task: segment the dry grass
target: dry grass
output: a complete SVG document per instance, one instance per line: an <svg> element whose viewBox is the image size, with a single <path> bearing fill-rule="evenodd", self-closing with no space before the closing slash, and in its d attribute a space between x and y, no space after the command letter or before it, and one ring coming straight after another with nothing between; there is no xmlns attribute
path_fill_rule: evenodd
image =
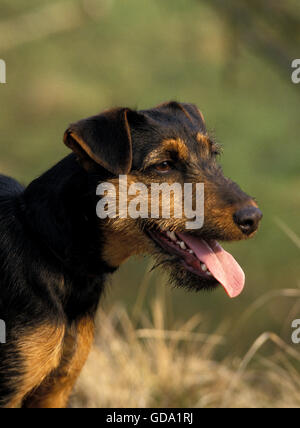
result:
<svg viewBox="0 0 300 428"><path fill-rule="evenodd" d="M226 334L205 335L201 330L201 316L195 316L182 325L175 324L171 330L166 327L167 309L166 300L160 284L158 295L153 303L150 318L144 315L143 306L150 277L145 277L132 316L121 306L116 306L108 313L100 312L97 320L98 332L95 346L79 380L71 403L72 407L87 407L91 408L104 407L112 408L141 407L176 407L217 408L221 407L274 408L300 408L300 354L297 348L286 343L276 334L267 332L258 337L246 354L240 357L228 357L223 361L219 361L215 358L216 350L225 343ZM274 291L263 296L251 306L239 322L241 328L254 316L256 311L275 297L297 299L299 304L300 290L290 290ZM261 350L269 342L267 359ZM299 238L293 234L294 241Z"/></svg>
<svg viewBox="0 0 300 428"><path fill-rule="evenodd" d="M98 319L98 332L96 344L78 382L72 402L72 407L122 407L235 407L300 407L300 375L292 361L300 360L300 355L273 333L266 333L258 338L243 358L229 358L219 363L214 357L215 350L224 343L225 338L219 335L206 335L202 333L198 317L194 317L186 323L171 330L165 330L164 317L166 311L162 297L158 297L153 303L151 320L145 318L140 322L141 328L137 328L123 307L116 306L108 314L100 313ZM274 354L267 359L258 356L260 350L268 340L274 345Z"/></svg>

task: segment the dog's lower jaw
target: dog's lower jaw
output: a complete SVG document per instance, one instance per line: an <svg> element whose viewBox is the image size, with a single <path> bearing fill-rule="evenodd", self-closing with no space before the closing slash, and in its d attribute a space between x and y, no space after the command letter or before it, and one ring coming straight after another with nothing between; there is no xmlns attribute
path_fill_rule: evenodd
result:
<svg viewBox="0 0 300 428"><path fill-rule="evenodd" d="M172 287L183 288L190 291L213 290L220 284L212 278L198 277L200 276L189 271L180 258L172 256L162 249L158 244L154 242L152 238L138 227L133 225L121 231L109 224L103 230L104 243L102 250L101 257L112 269L117 269L132 256L150 256L153 260L153 269L160 269L168 276L168 281Z"/></svg>

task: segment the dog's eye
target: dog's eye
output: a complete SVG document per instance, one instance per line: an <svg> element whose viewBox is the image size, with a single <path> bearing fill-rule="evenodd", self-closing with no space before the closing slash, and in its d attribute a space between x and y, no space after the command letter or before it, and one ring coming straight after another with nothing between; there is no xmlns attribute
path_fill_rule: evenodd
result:
<svg viewBox="0 0 300 428"><path fill-rule="evenodd" d="M173 169L173 164L169 161L165 161L159 164L154 165L154 168L157 172L162 173L166 173Z"/></svg>

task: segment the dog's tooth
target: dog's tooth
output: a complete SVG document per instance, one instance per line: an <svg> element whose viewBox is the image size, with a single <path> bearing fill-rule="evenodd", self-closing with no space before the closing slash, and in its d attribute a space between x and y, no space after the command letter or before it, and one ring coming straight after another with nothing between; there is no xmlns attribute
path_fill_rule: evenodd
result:
<svg viewBox="0 0 300 428"><path fill-rule="evenodd" d="M207 275L210 276L212 276L211 272L207 271Z"/></svg>
<svg viewBox="0 0 300 428"><path fill-rule="evenodd" d="M208 270L207 266L205 265L207 264L201 264L201 268L203 272L207 272Z"/></svg>
<svg viewBox="0 0 300 428"><path fill-rule="evenodd" d="M180 243L180 247L184 250L186 250L187 249L185 244L182 240Z"/></svg>
<svg viewBox="0 0 300 428"><path fill-rule="evenodd" d="M166 233L169 239L170 238L171 240L171 233L172 232L168 231Z"/></svg>
<svg viewBox="0 0 300 428"><path fill-rule="evenodd" d="M191 254L194 254L193 250L190 249L190 250L187 251Z"/></svg>
<svg viewBox="0 0 300 428"><path fill-rule="evenodd" d="M174 232L172 232L174 231L170 232L170 239L175 242L177 241L177 238Z"/></svg>

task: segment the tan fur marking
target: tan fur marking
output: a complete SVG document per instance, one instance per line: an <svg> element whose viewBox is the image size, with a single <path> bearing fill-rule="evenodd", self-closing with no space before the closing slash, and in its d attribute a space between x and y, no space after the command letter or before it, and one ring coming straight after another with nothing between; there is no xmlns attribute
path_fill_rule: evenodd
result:
<svg viewBox="0 0 300 428"><path fill-rule="evenodd" d="M256 231L250 236L245 235L235 223L233 220L234 213L243 207L239 204L236 204L223 206L219 206L218 199L214 193L209 193L209 184L207 184L208 193L210 196L206 198L205 205L206 221L208 225L211 223L211 227L213 227L220 230L225 240L233 241L246 240L255 235ZM247 204L244 202L243 206L249 205L250 206L258 207L256 203L251 199L247 200Z"/></svg>
<svg viewBox="0 0 300 428"><path fill-rule="evenodd" d="M170 139L172 140L167 140L162 143L162 146L163 150L170 151L176 151L181 159L186 160L189 158L189 151L186 145L182 139Z"/></svg>
<svg viewBox="0 0 300 428"><path fill-rule="evenodd" d="M207 145L209 144L208 137L200 132L199 131L196 137L197 141L200 143Z"/></svg>
<svg viewBox="0 0 300 428"><path fill-rule="evenodd" d="M65 337L62 356L60 364L44 381L40 386L27 400L25 404L26 408L63 408L67 406L68 399L75 383L86 361L92 345L94 337L94 322L90 317L86 317L70 328Z"/></svg>
<svg viewBox="0 0 300 428"><path fill-rule="evenodd" d="M119 266L129 258L134 255L139 255L146 254L149 250L149 241L144 235L141 231L137 231L133 228L128 227L122 232L118 232L117 228L117 224L115 223L112 228L108 231L106 235L106 239L107 243L103 252L103 258L110 266L115 267ZM120 219L119 224L121 227L121 222L125 220Z"/></svg>
<svg viewBox="0 0 300 428"><path fill-rule="evenodd" d="M103 231L105 243L102 256L105 261L112 267L118 267L130 257L134 255L140 255L149 252L149 240L138 226L137 221L129 216L124 219L119 217L119 213L117 210L117 218L113 219L108 219L106 226ZM127 175L127 179L128 187L136 182L145 182L145 178ZM113 179L108 181L116 187L116 206L119 207L119 179ZM135 196L128 196L128 202L127 209L130 202ZM150 206L148 205L149 213L150 211Z"/></svg>
<svg viewBox="0 0 300 428"><path fill-rule="evenodd" d="M148 154L145 159L145 166L148 166L156 162L164 161L163 157L168 157L170 154L170 152L177 153L180 159L184 160L188 160L190 155L187 147L183 140L179 139L170 139L162 142L162 143L159 147Z"/></svg>
<svg viewBox="0 0 300 428"><path fill-rule="evenodd" d="M10 403L8 407L17 407L28 393L41 384L51 371L58 367L62 352L62 344L65 330L63 326L57 327L50 325L44 325L29 334L23 335L18 344L18 348L25 363L25 372L22 378L22 382L18 389L18 392L14 398Z"/></svg>

